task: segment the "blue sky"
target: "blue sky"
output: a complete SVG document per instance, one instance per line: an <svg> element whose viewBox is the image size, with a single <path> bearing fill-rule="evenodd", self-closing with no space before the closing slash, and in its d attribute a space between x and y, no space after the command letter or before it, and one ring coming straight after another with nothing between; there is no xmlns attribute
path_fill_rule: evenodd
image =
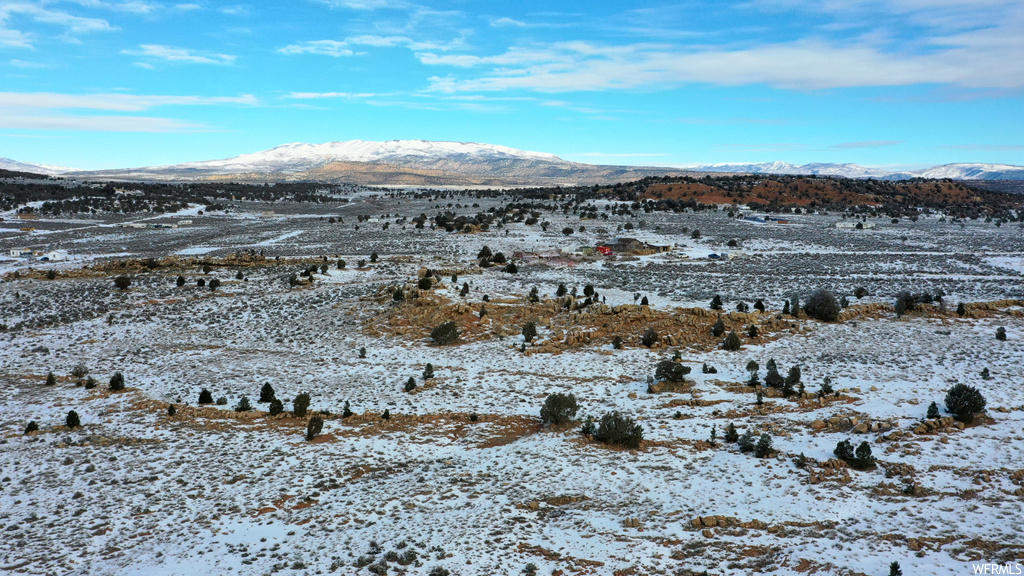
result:
<svg viewBox="0 0 1024 576"><path fill-rule="evenodd" d="M554 153L571 160L611 164L672 165L719 162L847 162L886 167L916 167L952 162L1024 163L1024 3L1020 0L776 0L644 2L420 2L400 0L299 0L269 4L206 2L163 3L146 0L0 0L0 156L22 161L86 168L129 167L228 157L291 142L410 139L474 141Z"/></svg>

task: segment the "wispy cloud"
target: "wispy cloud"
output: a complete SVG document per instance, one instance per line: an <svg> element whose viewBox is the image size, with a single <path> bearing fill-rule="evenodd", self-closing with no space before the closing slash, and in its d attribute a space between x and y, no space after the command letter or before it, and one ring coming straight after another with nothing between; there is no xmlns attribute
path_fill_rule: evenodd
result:
<svg viewBox="0 0 1024 576"><path fill-rule="evenodd" d="M0 46L4 46L20 48L32 48L33 35L11 27L12 21L19 19L25 19L35 23L51 25L65 29L62 38L66 41L77 41L77 35L89 33L112 31L118 29L104 19L76 16L63 11L50 9L41 4L35 4L27 2L16 2L0 4Z"/></svg>
<svg viewBox="0 0 1024 576"><path fill-rule="evenodd" d="M344 41L326 40L319 40L315 41L308 41L286 46L278 50L279 53L291 55L306 54L317 54L335 57L345 57L354 55L354 51L348 47L348 43Z"/></svg>
<svg viewBox="0 0 1024 576"><path fill-rule="evenodd" d="M251 95L232 97L180 96L152 95L112 94L67 94L43 92L0 92L0 110L17 109L79 109L121 111L141 111L162 106L198 106L232 104L237 105L255 105L259 103L258 99Z"/></svg>
<svg viewBox="0 0 1024 576"><path fill-rule="evenodd" d="M377 97L381 95L372 93L325 92L291 92L283 97L288 99L307 100L330 99L345 99L366 98Z"/></svg>
<svg viewBox="0 0 1024 576"><path fill-rule="evenodd" d="M832 149L842 150L859 149L869 149L895 146L906 143L904 141L882 140L877 141L862 141L842 143L831 146Z"/></svg>
<svg viewBox="0 0 1024 576"><path fill-rule="evenodd" d="M492 19L489 24L493 27L525 27L528 25L526 23L521 21L506 17L501 17L503 18Z"/></svg>
<svg viewBox="0 0 1024 576"><path fill-rule="evenodd" d="M1010 145L994 144L990 145L968 144L961 145L946 145L940 146L938 148L956 150L981 151L1024 151L1024 145Z"/></svg>
<svg viewBox="0 0 1024 576"><path fill-rule="evenodd" d="M199 64L228 65L235 63L236 56L224 54L206 53L199 53L190 49L154 44L143 44L136 50L123 50L122 54L140 56L154 60L176 63Z"/></svg>
<svg viewBox="0 0 1024 576"><path fill-rule="evenodd" d="M587 42L564 42L532 49L512 49L498 56L480 57L420 55L424 64L466 67L496 66L475 77L433 77L431 81L434 89L445 92L528 90L547 92L666 89L690 83L730 86L764 84L783 89L813 90L867 86L895 86L942 83L971 87L1024 87L1024 58L1010 62L1004 55L988 52L958 50L922 55L889 54L869 45L837 45L821 40L808 40L782 44L764 45L741 49L643 44L611 46Z"/></svg>
<svg viewBox="0 0 1024 576"><path fill-rule="evenodd" d="M369 11L387 9L407 9L415 6L414 4L405 0L321 0L322 3L335 8L344 8L363 11Z"/></svg>
<svg viewBox="0 0 1024 576"><path fill-rule="evenodd" d="M169 118L129 116L79 116L57 115L11 115L0 112L0 128L11 129L59 130L102 132L139 132L158 133L208 131L209 127L202 125Z"/></svg>
<svg viewBox="0 0 1024 576"><path fill-rule="evenodd" d="M25 69L35 69L48 68L49 65L37 62L26 61L18 59L13 59L9 61L10 65L20 68Z"/></svg>

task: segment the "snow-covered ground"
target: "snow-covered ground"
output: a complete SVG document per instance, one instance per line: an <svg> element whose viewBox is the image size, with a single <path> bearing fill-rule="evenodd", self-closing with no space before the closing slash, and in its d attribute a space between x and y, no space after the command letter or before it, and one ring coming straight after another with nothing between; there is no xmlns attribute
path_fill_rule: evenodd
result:
<svg viewBox="0 0 1024 576"><path fill-rule="evenodd" d="M456 286L445 275L436 293L455 302L464 281L474 310L487 294L496 313L501 297L521 298L533 286L550 299L560 282L579 289L591 282L611 305L631 304L642 293L657 310L706 305L718 293L729 308L764 297L774 315L787 295L825 287L847 295L863 284L872 292L859 303L888 302L898 289L946 291L948 304L1022 297L1019 259L1024 241L1012 226L926 222L899 224L899 234L827 229L827 217L794 216L797 226L748 226L719 214L664 214L586 222L551 213L549 232L515 223L474 236L400 227L394 219L437 212L424 201L389 207L379 198L325 210L323 216L344 216L344 225L313 218L259 219L246 214L196 216L194 225L173 230L58 230L50 234L82 258L114 253L144 258L176 254L214 257L249 249L266 250L269 265L243 269L185 270L186 286L175 286L178 270L139 273L128 291L115 291L110 278L8 279L0 284L0 377L5 397L0 423L0 568L34 574L372 574L385 560L390 574L516 574L533 563L541 574L733 574L772 570L780 574L884 574L895 559L906 574L964 574L974 562L1020 562L1024 455L1024 320L1016 306L976 319L947 315L894 317L889 313L833 324L797 319L791 334L734 352L685 346L678 351L696 383L693 393L647 394L647 378L674 347L614 349L603 340L558 354L522 354L518 334L438 348L417 334L372 336L364 323L392 306L370 297L382 286L414 280L421 268L462 269ZM546 264L523 262L517 275L474 268L476 252L484 245L510 256L519 249L574 247L598 239L604 232L684 243L680 254ZM893 430L855 434L844 424L818 431L810 423L852 417L911 431L954 382L975 385L985 395L991 420L974 427L886 439ZM645 444L635 452L609 448L581 437L577 428L542 428L537 414L551 392L573 393L580 403L579 419L619 409L643 425ZM753 394L740 388L750 359L764 367L774 357L782 374L798 364L808 393L817 391L827 376L843 398L826 404L766 398L769 410L756 410ZM270 382L287 411L298 392L310 392L313 411L327 411L321 442L305 442L303 420L235 416L232 408L246 395L257 408L261 385ZM842 439L867 440L883 466L810 483ZM771 434L777 456L760 460L720 440L727 424ZM329 270L309 288L291 289L286 277L306 267L290 259L328 257ZM6 260L2 271L79 268L83 262L47 263ZM68 375L82 363L101 385L86 391ZM693 519L718 515L745 525L694 527ZM129 391L111 394L105 384L116 370L124 374ZM204 387L227 405L197 409L197 398ZM195 285L200 277L224 282L217 294ZM72 408L81 416L82 428L61 427ZM708 261L705 253L740 252L732 261ZM356 263L376 250L381 260L357 271ZM30 242L0 236L3 252ZM792 461L800 453L819 464L801 470ZM381 218L355 230L357 213ZM643 228L632 234L615 230L627 220ZM429 361L436 377L426 384L421 374ZM41 433L22 434L29 420L39 423ZM410 395L402 387L411 376L420 386ZM714 425L718 446L703 445ZM346 400L357 416L339 418ZM50 370L60 379L56 386L43 384ZM567 239L560 229L586 226ZM919 486L916 495L902 493L911 481Z"/></svg>

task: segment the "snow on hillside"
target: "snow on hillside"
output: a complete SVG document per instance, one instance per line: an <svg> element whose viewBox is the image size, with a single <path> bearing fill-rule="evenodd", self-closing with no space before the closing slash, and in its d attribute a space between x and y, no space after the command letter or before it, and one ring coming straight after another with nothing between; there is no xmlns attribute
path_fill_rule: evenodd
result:
<svg viewBox="0 0 1024 576"><path fill-rule="evenodd" d="M195 170L209 170L241 172L301 171L335 161L348 162L385 163L407 164L411 161L430 162L447 159L482 162L513 160L527 160L565 163L560 158L552 154L524 151L498 145L456 142L443 142L419 140L395 140L383 142L355 140L320 144L296 143L285 144L268 150L221 160L202 161L158 167L162 169Z"/></svg>
<svg viewBox="0 0 1024 576"><path fill-rule="evenodd" d="M36 174L55 175L70 171L70 169L56 166L34 164L22 162L8 158L0 157L0 169L13 171L34 173Z"/></svg>
<svg viewBox="0 0 1024 576"><path fill-rule="evenodd" d="M917 178L946 178L962 180L982 179L987 180L1012 179L1024 179L1024 167L1020 166L994 164L966 163L949 164L913 171L888 171L883 169L860 166L856 164L814 163L799 165L777 161L764 163L723 163L688 166L691 170L709 172L794 175L815 175L836 176L850 178L876 178L894 180Z"/></svg>

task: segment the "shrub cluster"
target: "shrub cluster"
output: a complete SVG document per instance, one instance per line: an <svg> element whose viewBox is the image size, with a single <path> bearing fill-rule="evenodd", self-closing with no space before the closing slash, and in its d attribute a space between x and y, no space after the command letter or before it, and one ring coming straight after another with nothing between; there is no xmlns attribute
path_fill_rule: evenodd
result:
<svg viewBox="0 0 1024 576"><path fill-rule="evenodd" d="M540 412L540 416L543 423L548 423L558 425L573 421L578 410L578 404L574 394L552 393L546 399Z"/></svg>
<svg viewBox="0 0 1024 576"><path fill-rule="evenodd" d="M593 435L596 440L608 444L616 444L628 448L638 448L643 438L642 426L636 423L634 419L624 415L617 411L613 411L602 416L597 428Z"/></svg>

